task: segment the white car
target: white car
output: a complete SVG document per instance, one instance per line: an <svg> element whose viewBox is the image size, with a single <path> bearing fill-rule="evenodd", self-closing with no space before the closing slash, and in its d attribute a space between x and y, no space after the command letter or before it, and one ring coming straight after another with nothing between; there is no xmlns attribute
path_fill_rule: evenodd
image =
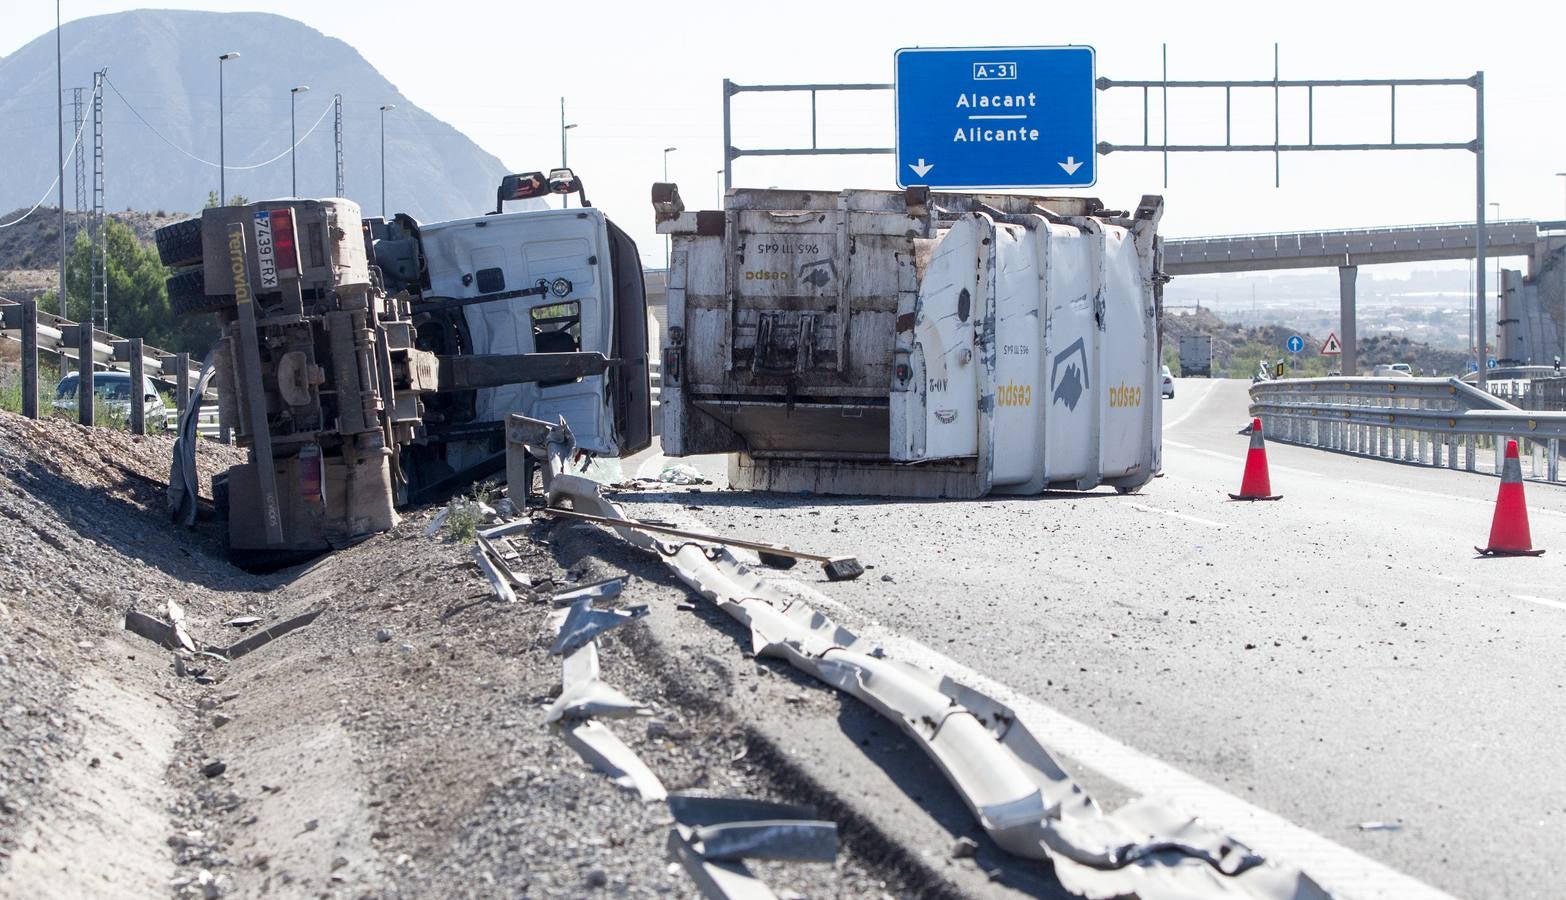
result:
<svg viewBox="0 0 1566 900"><path fill-rule="evenodd" d="M1174 396L1174 384L1171 372L1168 365L1161 366L1161 392L1163 397L1172 399Z"/></svg>
<svg viewBox="0 0 1566 900"><path fill-rule="evenodd" d="M102 403L115 409L128 421L130 416L131 398L129 373L113 371L95 372L93 379L94 392ZM170 416L169 410L151 379L144 376L143 385L145 423L148 430L161 430L168 427ZM74 372L66 375L58 382L53 406L55 410L75 416L77 409L79 374Z"/></svg>
<svg viewBox="0 0 1566 900"><path fill-rule="evenodd" d="M1414 377L1409 363L1393 363L1391 364L1380 364L1375 366L1372 373L1372 377Z"/></svg>

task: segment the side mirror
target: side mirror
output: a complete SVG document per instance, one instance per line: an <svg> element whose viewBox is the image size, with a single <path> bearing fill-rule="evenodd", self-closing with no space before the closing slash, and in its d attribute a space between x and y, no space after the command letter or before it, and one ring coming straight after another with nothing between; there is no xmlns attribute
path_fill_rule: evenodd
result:
<svg viewBox="0 0 1566 900"><path fill-rule="evenodd" d="M496 213L500 212L505 201L525 199L542 196L551 192L552 186L541 171L528 173L505 175L497 191L497 200Z"/></svg>

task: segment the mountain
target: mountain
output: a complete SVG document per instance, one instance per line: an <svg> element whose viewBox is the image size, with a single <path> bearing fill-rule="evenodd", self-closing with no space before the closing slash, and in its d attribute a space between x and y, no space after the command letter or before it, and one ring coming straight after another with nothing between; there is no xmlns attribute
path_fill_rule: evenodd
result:
<svg viewBox="0 0 1566 900"><path fill-rule="evenodd" d="M335 191L332 94L343 94L345 193L369 214L380 213L381 106L387 104L385 149L387 213L406 212L423 221L475 215L491 204L504 165L461 133L410 102L349 44L282 16L260 13L137 10L70 21L62 29L67 148L74 135L71 87L83 86L88 187L91 191L91 91L93 70L107 67L110 86L104 89L105 208L198 211L218 185L218 168L192 158L219 159L218 55L237 50L241 56L223 64L227 194L257 199L290 195L289 88L309 84L311 91L297 95L297 132L302 137L319 119L319 125L298 147L298 187L302 196L331 196ZM57 172L54 37L49 31L0 61L0 158L6 161L0 184L0 209L32 207ZM73 164L66 171L66 207L76 205ZM239 169L280 155L282 159L258 169ZM45 202L54 207L56 194L51 190Z"/></svg>

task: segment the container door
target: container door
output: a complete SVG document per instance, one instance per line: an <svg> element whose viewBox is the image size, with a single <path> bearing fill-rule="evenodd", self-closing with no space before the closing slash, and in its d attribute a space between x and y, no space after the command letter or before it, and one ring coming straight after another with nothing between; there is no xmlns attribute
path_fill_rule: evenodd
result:
<svg viewBox="0 0 1566 900"><path fill-rule="evenodd" d="M995 229L995 295L996 359L994 419L993 489L1002 492L1017 489L1036 490L1043 485L1029 485L1042 470L1044 392L1038 360L1044 302L1043 266L1035 233L1045 225L1043 218L1035 218L1035 231L1030 231L1019 225L997 225Z"/></svg>
<svg viewBox="0 0 1566 900"><path fill-rule="evenodd" d="M976 324L988 311L985 270L994 228L988 217L980 215L958 220L935 247L920 284L915 309L912 348L909 361L914 389L892 393L892 403L904 406L892 414L891 458L907 462L977 456L979 449L979 402L981 362L976 344Z"/></svg>
<svg viewBox="0 0 1566 900"><path fill-rule="evenodd" d="M1046 453L1045 480L1050 483L1097 481L1096 405L1102 388L1098 378L1095 303L1097 287L1095 246L1099 238L1068 225L1051 224L1044 233L1050 245L1046 282L1048 315L1044 346L1045 378Z"/></svg>

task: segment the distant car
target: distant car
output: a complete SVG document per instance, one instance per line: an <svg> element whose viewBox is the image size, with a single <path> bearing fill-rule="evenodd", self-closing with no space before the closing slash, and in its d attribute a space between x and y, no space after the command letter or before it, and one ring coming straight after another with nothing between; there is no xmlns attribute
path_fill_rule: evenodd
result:
<svg viewBox="0 0 1566 900"><path fill-rule="evenodd" d="M113 408L128 420L130 415L131 399L131 383L129 373L108 371L94 373L93 389L101 402ZM148 430L158 430L167 428L169 424L169 411L152 380L144 376L142 389L145 402L145 422ZM77 410L77 405L79 374L71 373L63 377L57 385L53 409L74 416Z"/></svg>
<svg viewBox="0 0 1566 900"><path fill-rule="evenodd" d="M1391 364L1380 364L1374 367L1371 377L1414 377L1410 365L1406 363L1393 363Z"/></svg>
<svg viewBox="0 0 1566 900"><path fill-rule="evenodd" d="M1174 384L1171 372L1168 365L1161 366L1161 376L1162 396L1165 398L1173 398L1175 393L1174 388Z"/></svg>

